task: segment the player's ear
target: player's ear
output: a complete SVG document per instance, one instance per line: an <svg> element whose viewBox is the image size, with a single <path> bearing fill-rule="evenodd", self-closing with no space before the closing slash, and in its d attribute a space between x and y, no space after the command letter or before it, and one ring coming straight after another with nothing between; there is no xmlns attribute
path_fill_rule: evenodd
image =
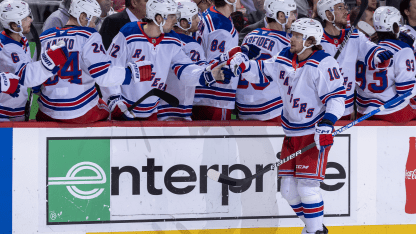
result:
<svg viewBox="0 0 416 234"><path fill-rule="evenodd" d="M400 28L397 23L394 23L393 26L393 30L395 34L398 34L400 30Z"/></svg>
<svg viewBox="0 0 416 234"><path fill-rule="evenodd" d="M163 19L161 15L159 14L158 13L155 17L156 22L159 24L163 22Z"/></svg>
<svg viewBox="0 0 416 234"><path fill-rule="evenodd" d="M14 31L19 32L20 30L17 25L16 23L12 22L10 24L10 28Z"/></svg>
<svg viewBox="0 0 416 234"><path fill-rule="evenodd" d="M185 19L180 19L180 24L182 28L188 28L189 26L189 24L187 20Z"/></svg>
<svg viewBox="0 0 416 234"><path fill-rule="evenodd" d="M82 12L80 15L79 19L81 24L83 24L79 26L84 26L85 23L88 22L86 13Z"/></svg>
<svg viewBox="0 0 416 234"><path fill-rule="evenodd" d="M305 47L309 47L309 46L313 45L314 41L314 38L313 37L309 37L306 41L305 43Z"/></svg>
<svg viewBox="0 0 416 234"><path fill-rule="evenodd" d="M327 18L329 21L333 21L334 20L334 16L328 9L325 13Z"/></svg>

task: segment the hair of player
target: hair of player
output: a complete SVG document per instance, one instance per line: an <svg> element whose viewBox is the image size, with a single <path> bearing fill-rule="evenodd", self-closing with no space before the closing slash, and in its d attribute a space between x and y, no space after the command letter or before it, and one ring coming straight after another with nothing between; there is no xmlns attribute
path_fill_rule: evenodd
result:
<svg viewBox="0 0 416 234"><path fill-rule="evenodd" d="M145 17L146 18L142 19L142 21L149 24L153 23L155 22L151 19L149 19ZM156 18L158 15L161 16L161 14L156 14L155 17L155 21L156 19Z"/></svg>
<svg viewBox="0 0 416 234"><path fill-rule="evenodd" d="M9 37L13 32L8 29L4 29L5 32Z"/></svg>
<svg viewBox="0 0 416 234"><path fill-rule="evenodd" d="M266 21L268 24L273 23L277 22L276 21L276 20L272 18L266 17Z"/></svg>
<svg viewBox="0 0 416 234"><path fill-rule="evenodd" d="M214 3L215 7L223 7L228 4L223 0L214 0Z"/></svg>
<svg viewBox="0 0 416 234"><path fill-rule="evenodd" d="M356 7L354 7L351 12L350 17L350 22L355 22L355 20L357 17L359 13L360 9L360 7L358 6ZM359 19L362 21L364 21L366 19L367 15L366 11L364 11L361 18Z"/></svg>
<svg viewBox="0 0 416 234"><path fill-rule="evenodd" d="M131 0L125 0L125 7L127 8L131 6Z"/></svg>
<svg viewBox="0 0 416 234"><path fill-rule="evenodd" d="M394 33L390 32L377 32L378 39L379 41L383 41L387 39L391 39L393 40L397 39L397 37Z"/></svg>
<svg viewBox="0 0 416 234"><path fill-rule="evenodd" d="M407 16L404 11L407 10L409 10L410 6L410 1L412 0L402 0L400 4L400 12L402 16L405 21L409 21L408 20Z"/></svg>
<svg viewBox="0 0 416 234"><path fill-rule="evenodd" d="M312 48L313 51L319 50L323 50L323 49L322 45L314 45L316 44L316 40L314 36L313 38L312 36L307 39L308 42L308 40L311 41L312 44L314 44Z"/></svg>

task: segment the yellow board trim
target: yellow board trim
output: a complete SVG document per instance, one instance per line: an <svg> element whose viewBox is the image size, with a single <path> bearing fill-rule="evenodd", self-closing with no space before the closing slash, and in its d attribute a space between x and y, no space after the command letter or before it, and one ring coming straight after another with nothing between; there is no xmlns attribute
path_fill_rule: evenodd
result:
<svg viewBox="0 0 416 234"><path fill-rule="evenodd" d="M299 227L280 227L278 228L253 228L231 229L220 229L198 230L185 230L163 231L145 231L123 232L108 232L86 233L89 234L212 234L279 234L300 234L303 228ZM416 233L416 225L370 225L366 226L334 226L328 227L329 233L338 234L411 234Z"/></svg>

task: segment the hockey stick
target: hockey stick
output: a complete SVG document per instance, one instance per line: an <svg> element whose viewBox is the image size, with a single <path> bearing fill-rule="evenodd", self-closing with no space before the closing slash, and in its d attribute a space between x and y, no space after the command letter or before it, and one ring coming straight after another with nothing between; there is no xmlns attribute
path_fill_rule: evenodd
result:
<svg viewBox="0 0 416 234"><path fill-rule="evenodd" d="M350 29L348 33L341 44L336 53L334 57L335 59L336 60L339 56L344 48L353 32L356 28L356 27L368 5L368 0L362 0L361 3L359 12Z"/></svg>
<svg viewBox="0 0 416 234"><path fill-rule="evenodd" d="M211 169L208 170L207 176L211 179L218 182L229 185L234 186L240 186L251 181L252 180L277 167L300 155L310 149L316 146L316 142L314 142L303 148L283 159L275 163L268 164L265 168L253 175L249 177L242 179L236 179L220 173L218 171ZM408 92L389 101L384 105L376 109L354 121L342 127L333 133L331 135L335 136L368 118L400 101L411 95L411 91ZM277 158L281 158L280 157L281 152L278 152L276 156Z"/></svg>
<svg viewBox="0 0 416 234"><path fill-rule="evenodd" d="M30 29L31 34L32 34L36 44L36 52L37 52L36 56L37 60L40 58L41 48L41 43L36 29L33 24L31 24ZM31 107L33 99L33 90L34 89L30 88L29 97L28 95L28 100L26 103L25 108L25 112L24 116L25 116L24 120L27 121L29 121L31 109Z"/></svg>
<svg viewBox="0 0 416 234"><path fill-rule="evenodd" d="M151 96L156 96L165 101L170 105L174 107L177 107L179 104L179 100L174 96L164 91L160 90L156 88L154 88L151 90L143 96L137 101L129 107L128 106L128 111L132 111L135 107Z"/></svg>

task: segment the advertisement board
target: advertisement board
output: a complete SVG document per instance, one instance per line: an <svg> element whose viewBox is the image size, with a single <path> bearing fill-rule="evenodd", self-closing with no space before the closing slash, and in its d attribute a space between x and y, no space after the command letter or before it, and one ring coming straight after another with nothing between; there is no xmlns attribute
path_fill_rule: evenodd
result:
<svg viewBox="0 0 416 234"><path fill-rule="evenodd" d="M271 171L241 187L223 185L207 178L207 171L211 168L237 178L249 176L263 169L265 165L276 161L275 154L281 150L284 134L280 127L270 126L227 126L215 127L184 126L180 127L106 127L84 128L15 128L9 133L13 135L13 152L12 181L13 233L106 233L144 231L195 230L210 230L216 232L238 228L265 228L269 231L278 229L282 231L295 227L300 230L304 226L280 194L280 181L277 177L277 171ZM325 205L325 226L341 226L415 224L415 215L404 212L407 199L405 184L407 157L409 153L409 140L416 127L390 127L364 126L353 128L335 138L335 142L329 154L326 177L321 187Z"/></svg>

